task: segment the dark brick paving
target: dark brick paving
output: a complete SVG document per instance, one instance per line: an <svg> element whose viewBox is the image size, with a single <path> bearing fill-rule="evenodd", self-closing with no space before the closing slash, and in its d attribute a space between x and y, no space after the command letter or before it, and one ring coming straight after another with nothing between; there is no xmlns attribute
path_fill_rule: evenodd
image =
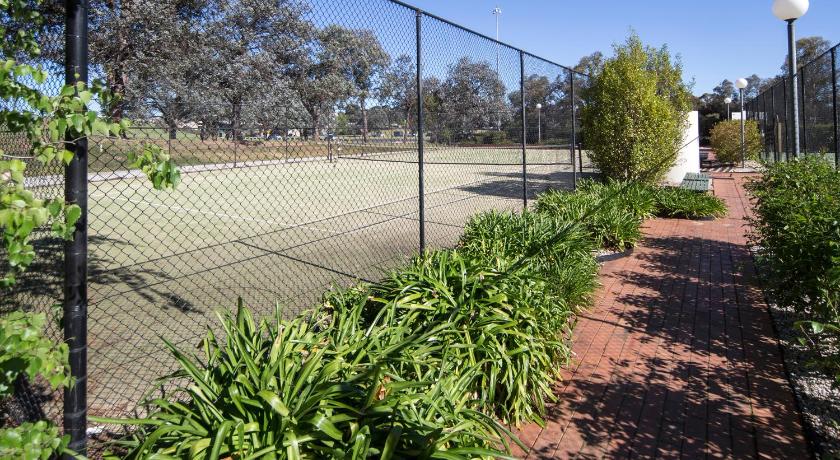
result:
<svg viewBox="0 0 840 460"><path fill-rule="evenodd" d="M762 294L755 286L753 263L746 247L744 216L749 204L742 186L745 175L714 173L714 193L727 201L729 216L712 221L657 219L646 222L644 241L628 256L607 262L601 269L601 286L596 305L582 316L575 331L573 347L576 357L555 388L560 400L550 407L545 428L529 424L518 432L530 450L518 454L528 458L699 458L710 457L794 459L807 458L809 454L792 393L786 381L781 356Z"/></svg>

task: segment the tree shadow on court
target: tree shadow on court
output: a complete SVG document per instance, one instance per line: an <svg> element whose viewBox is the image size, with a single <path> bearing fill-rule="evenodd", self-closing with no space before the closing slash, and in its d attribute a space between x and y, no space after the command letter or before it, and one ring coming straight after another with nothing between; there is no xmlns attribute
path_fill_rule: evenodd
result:
<svg viewBox="0 0 840 460"><path fill-rule="evenodd" d="M509 199L521 199L523 187L522 177L521 173L486 172L481 175L488 176L487 180L459 187L459 190L483 196L490 196ZM574 177L572 172L537 173L527 172L527 183L528 199L534 199L542 192L550 189L573 190ZM600 177L599 173L586 172L578 174L578 180L585 179L592 179Z"/></svg>
<svg viewBox="0 0 840 460"><path fill-rule="evenodd" d="M0 314L14 310L35 311L48 311L51 306L62 303L63 293L64 265L63 260L64 240L53 236L47 232L39 231L33 240L36 256L27 271L19 276L17 282L12 288L0 301ZM112 285L124 285L131 291L135 292L145 300L162 308L173 308L186 313L198 311L191 303L169 291L159 290L149 286L148 279L167 280L173 278L165 272L140 265L133 265L129 267L114 267L114 260L101 256L96 250L88 251L88 279L89 285L97 284L105 286ZM91 236L88 241L89 247L106 244L116 247L131 245L127 241L101 236Z"/></svg>
<svg viewBox="0 0 840 460"><path fill-rule="evenodd" d="M549 409L549 426L542 434L556 439L542 439L531 454L534 458L595 458L681 456L685 458L716 457L748 457L793 458L805 455L795 404L784 380L784 371L772 325L760 292L755 288L751 257L746 247L719 240L696 237L647 237L632 257L639 261L636 270L603 271L604 286L615 294L615 300L582 315L596 324L600 333L610 337L605 353L594 368L581 367L557 403ZM581 438L571 446L561 440L563 429L572 430ZM613 288L613 281L621 285L620 292Z"/></svg>

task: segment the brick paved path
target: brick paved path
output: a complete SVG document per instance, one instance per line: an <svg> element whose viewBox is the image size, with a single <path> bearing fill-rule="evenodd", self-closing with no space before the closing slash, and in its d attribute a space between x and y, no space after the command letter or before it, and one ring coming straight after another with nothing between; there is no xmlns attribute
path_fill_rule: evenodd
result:
<svg viewBox="0 0 840 460"><path fill-rule="evenodd" d="M560 401L550 407L545 428L534 425L524 426L519 435L531 449L526 458L617 458L630 457L697 458L712 457L800 459L809 455L792 394L788 386L772 326L761 293L753 287L754 267L745 245L743 216L749 203L742 187L743 175L720 173L714 175L715 194L725 199L731 211L726 218L710 221L655 219L645 224L645 239L631 254L605 263L600 274L602 285L596 306L582 317L574 335L575 360L556 389Z"/></svg>

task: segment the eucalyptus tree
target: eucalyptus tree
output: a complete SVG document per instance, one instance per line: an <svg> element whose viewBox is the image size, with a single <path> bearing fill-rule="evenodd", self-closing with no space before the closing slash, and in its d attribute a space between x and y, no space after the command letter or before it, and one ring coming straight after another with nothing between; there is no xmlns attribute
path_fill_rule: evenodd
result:
<svg viewBox="0 0 840 460"><path fill-rule="evenodd" d="M293 0L278 0L267 2L260 0L215 0L214 11L203 26L204 59L202 68L211 78L213 89L231 109L230 116L231 131L234 139L240 139L243 104L263 98L272 90L266 86L284 75L289 75L304 62L306 48L313 36L314 30L312 25L304 16L307 11L306 4Z"/></svg>
<svg viewBox="0 0 840 460"><path fill-rule="evenodd" d="M473 130L482 129L490 129L503 124L510 119L510 114L504 100L506 89L498 74L488 62L476 62L467 57L461 57L459 61L450 67L446 78L442 83L443 111L447 128L453 131L458 139L467 138Z"/></svg>
<svg viewBox="0 0 840 460"><path fill-rule="evenodd" d="M384 74L379 90L379 98L390 107L402 114L405 130L403 134L403 141L405 142L408 131L412 126L412 120L417 107L416 80L416 68L413 58L404 54L397 57L391 64Z"/></svg>

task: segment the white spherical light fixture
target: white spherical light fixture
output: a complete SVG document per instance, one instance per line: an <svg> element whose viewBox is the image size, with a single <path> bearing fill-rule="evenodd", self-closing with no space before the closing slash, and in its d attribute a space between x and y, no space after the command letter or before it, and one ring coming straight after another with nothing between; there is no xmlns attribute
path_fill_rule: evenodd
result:
<svg viewBox="0 0 840 460"><path fill-rule="evenodd" d="M748 85L748 81L744 78L738 78L740 79L736 80L735 85L738 89L743 89L747 87Z"/></svg>
<svg viewBox="0 0 840 460"><path fill-rule="evenodd" d="M538 110L542 108L542 104L541 103L537 103L536 106L536 107Z"/></svg>
<svg viewBox="0 0 840 460"><path fill-rule="evenodd" d="M778 18L785 21L798 19L808 11L809 7L809 0L774 0L772 7L773 14Z"/></svg>
<svg viewBox="0 0 840 460"><path fill-rule="evenodd" d="M729 104L733 101L732 100L730 97L726 97L724 100L724 103Z"/></svg>

